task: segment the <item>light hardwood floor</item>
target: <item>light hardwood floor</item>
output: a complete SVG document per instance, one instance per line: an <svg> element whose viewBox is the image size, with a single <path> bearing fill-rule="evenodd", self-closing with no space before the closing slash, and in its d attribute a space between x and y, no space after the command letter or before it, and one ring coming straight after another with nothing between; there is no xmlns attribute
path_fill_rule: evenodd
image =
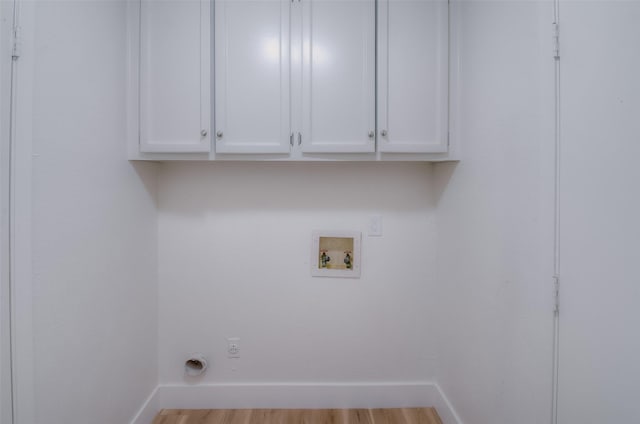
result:
<svg viewBox="0 0 640 424"><path fill-rule="evenodd" d="M395 409L298 409L294 410L276 409L205 410L162 410L152 424L443 424L434 408L401 408Z"/></svg>

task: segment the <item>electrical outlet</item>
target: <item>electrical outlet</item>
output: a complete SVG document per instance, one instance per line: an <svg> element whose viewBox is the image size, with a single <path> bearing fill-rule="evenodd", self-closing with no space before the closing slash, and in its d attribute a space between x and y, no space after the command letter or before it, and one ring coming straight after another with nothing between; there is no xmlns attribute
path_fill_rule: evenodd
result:
<svg viewBox="0 0 640 424"><path fill-rule="evenodd" d="M240 339L237 337L230 337L232 338L227 338L227 350L228 358L240 358Z"/></svg>

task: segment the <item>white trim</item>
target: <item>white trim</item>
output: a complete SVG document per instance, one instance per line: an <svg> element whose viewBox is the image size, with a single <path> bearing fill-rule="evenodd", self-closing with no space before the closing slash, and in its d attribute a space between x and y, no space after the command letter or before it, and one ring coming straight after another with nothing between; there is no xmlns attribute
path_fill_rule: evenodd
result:
<svg viewBox="0 0 640 424"><path fill-rule="evenodd" d="M12 243L11 250L13 325L13 346L14 402L15 424L31 424L35 422L35 397L33 317L32 258L31 242L32 228L32 121L33 79L34 65L33 56L34 12L35 2L18 1L20 24L23 30L23 53L15 66L16 70L15 128L12 157Z"/></svg>
<svg viewBox="0 0 640 424"><path fill-rule="evenodd" d="M158 393L159 387L156 387L145 401L140 409L133 419L130 424L151 424L154 418L160 410L161 408L158 407Z"/></svg>
<svg viewBox="0 0 640 424"><path fill-rule="evenodd" d="M379 383L274 383L193 385L175 384L159 385L145 402L131 424L150 424L155 414L162 409L225 409L270 408L296 409L313 408L382 408L405 407L435 407L444 424L462 424L446 397L437 384L430 382L387 382Z"/></svg>
<svg viewBox="0 0 640 424"><path fill-rule="evenodd" d="M433 405L436 409L441 419L443 424L464 424L460 418L445 394L437 383L434 383L435 389L437 390L438 394L436 401Z"/></svg>
<svg viewBox="0 0 640 424"><path fill-rule="evenodd" d="M143 159L140 153L140 127L139 123L140 115L140 94L139 90L140 82L140 66L139 62L140 52L140 16L141 2L131 0L127 2L127 89L126 93L127 99L126 109L127 113L127 146L128 158L132 160L137 159Z"/></svg>
<svg viewBox="0 0 640 424"><path fill-rule="evenodd" d="M461 102L460 96L461 86L460 55L460 44L459 35L461 30L460 25L460 4L461 0L450 0L448 14L448 37L449 43L448 74L448 116L447 127L449 132L448 137L448 147L447 160L455 160L457 161L461 159L461 130L462 124L459 122Z"/></svg>
<svg viewBox="0 0 640 424"><path fill-rule="evenodd" d="M556 34L557 48L554 59L554 71L555 129L554 142L555 152L554 185L554 259L553 263L554 271L554 279L555 303L553 323L552 366L552 377L551 424L558 424L559 385L560 337L560 321L559 308L561 261L560 253L561 249L560 225L561 221L561 146L561 75L560 52L558 26L560 22L560 0L554 0L554 18L553 27Z"/></svg>
<svg viewBox="0 0 640 424"><path fill-rule="evenodd" d="M0 422L9 424L13 422L12 366L11 335L12 322L10 252L10 206L11 180L10 176L11 162L12 117L13 81L13 61L11 55L11 39L15 25L13 21L15 16L14 9L15 1L0 1L0 19L7 24L0 27L0 165L0 312Z"/></svg>

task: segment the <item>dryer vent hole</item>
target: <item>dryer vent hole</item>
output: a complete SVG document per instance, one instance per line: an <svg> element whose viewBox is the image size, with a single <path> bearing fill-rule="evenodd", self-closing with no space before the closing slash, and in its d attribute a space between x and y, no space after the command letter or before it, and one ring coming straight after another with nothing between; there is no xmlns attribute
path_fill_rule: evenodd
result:
<svg viewBox="0 0 640 424"><path fill-rule="evenodd" d="M198 371L203 370L204 366L202 362L198 360L189 360L186 362L186 366L191 369L196 370Z"/></svg>

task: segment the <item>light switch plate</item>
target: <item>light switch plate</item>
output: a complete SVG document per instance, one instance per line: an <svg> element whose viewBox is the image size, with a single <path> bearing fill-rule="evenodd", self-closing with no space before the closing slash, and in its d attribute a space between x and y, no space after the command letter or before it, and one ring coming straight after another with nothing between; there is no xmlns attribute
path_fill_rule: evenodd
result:
<svg viewBox="0 0 640 424"><path fill-rule="evenodd" d="M367 235L371 237L378 237L382 236L382 215L375 215L370 217L368 222L367 229Z"/></svg>

